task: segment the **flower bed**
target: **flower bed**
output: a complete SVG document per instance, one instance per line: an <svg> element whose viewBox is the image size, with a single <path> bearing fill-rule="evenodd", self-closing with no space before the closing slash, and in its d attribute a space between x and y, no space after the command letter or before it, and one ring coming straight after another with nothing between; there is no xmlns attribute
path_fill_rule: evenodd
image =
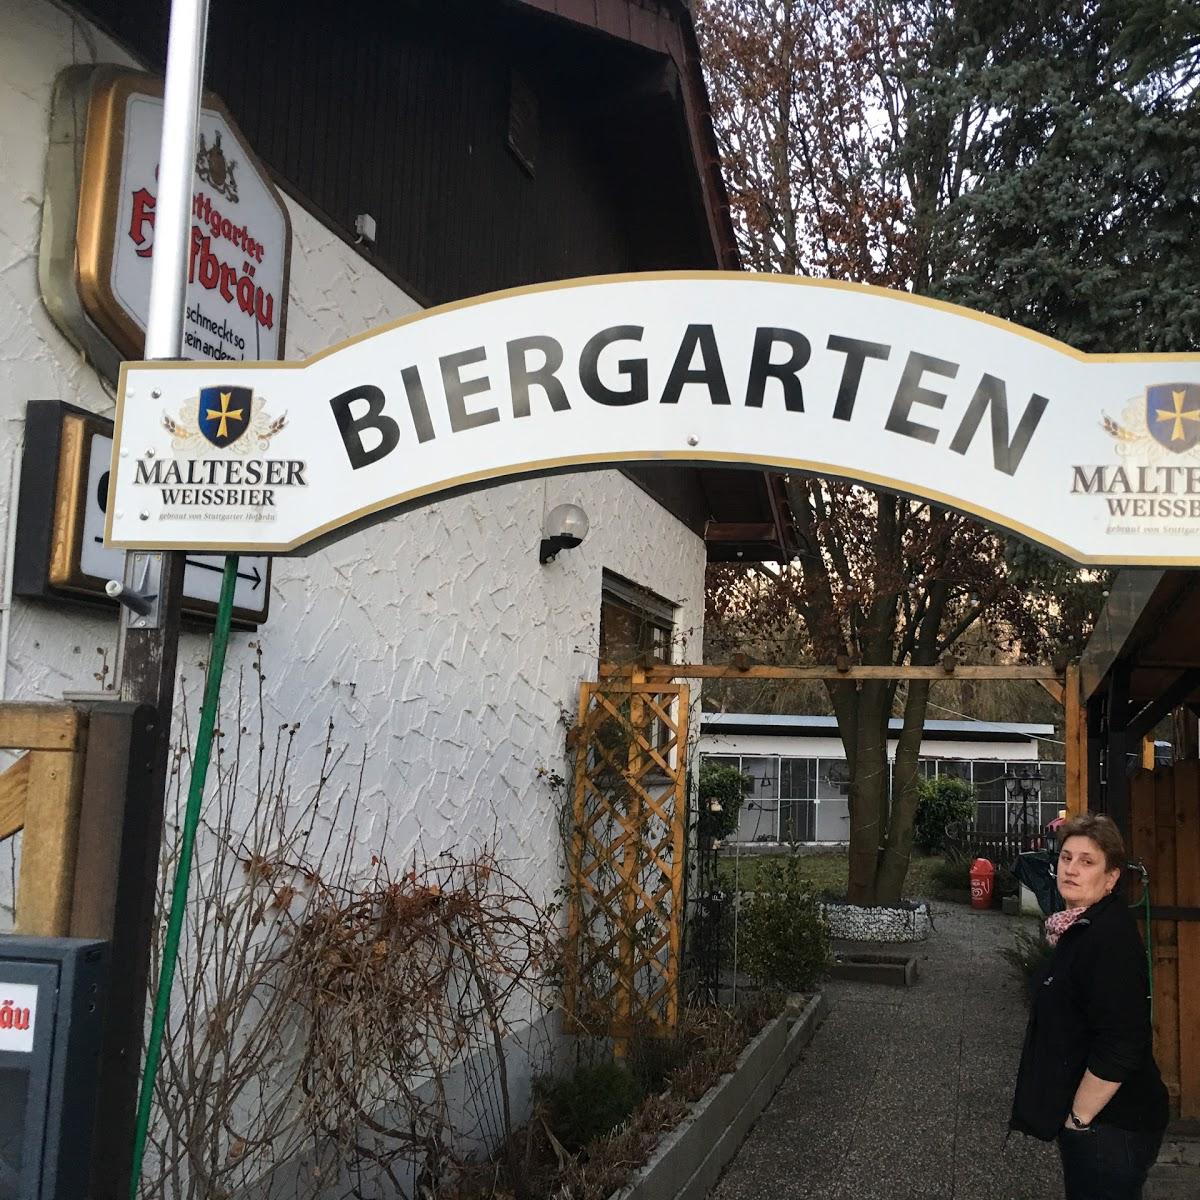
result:
<svg viewBox="0 0 1200 1200"><path fill-rule="evenodd" d="M704 1200L802 1050L807 1045L828 1010L823 995L817 994L800 1009L790 1009L766 1026L742 1054L731 1072L723 1076L694 1106L688 1116L662 1140L652 1157L611 1200Z"/></svg>
<svg viewBox="0 0 1200 1200"><path fill-rule="evenodd" d="M554 1115L545 1101L537 1106L529 1125L513 1134L517 1159L521 1161L522 1193L536 1200L551 1196L561 1200L702 1200L827 1012L823 998L819 995L770 1012L761 1006L749 1014L716 1009L694 1011L684 1019L684 1035L694 1041L691 1053L667 1075L665 1089L647 1095L622 1124L573 1153L554 1133ZM458 1177L446 1192L461 1200L516 1193L509 1178L512 1159L501 1151L490 1163L459 1166ZM695 1038L698 1024L703 1037Z"/></svg>

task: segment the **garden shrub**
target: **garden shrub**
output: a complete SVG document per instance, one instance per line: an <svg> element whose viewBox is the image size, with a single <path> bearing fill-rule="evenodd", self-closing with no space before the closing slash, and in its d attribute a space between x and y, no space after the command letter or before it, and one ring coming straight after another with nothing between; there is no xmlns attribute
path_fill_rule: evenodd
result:
<svg viewBox="0 0 1200 1200"><path fill-rule="evenodd" d="M997 895L1001 897L1014 897L1019 895L1020 889L1019 881L1011 869L1004 865L997 865L994 887Z"/></svg>
<svg viewBox="0 0 1200 1200"><path fill-rule="evenodd" d="M1039 922L1033 927L1020 929L1015 933L1013 945L999 950L1000 954L1011 967L1013 973L1026 987L1027 998L1031 998L1029 990L1035 976L1053 953L1053 949L1046 940L1043 923Z"/></svg>
<svg viewBox="0 0 1200 1200"><path fill-rule="evenodd" d="M698 783L699 817L699 831L701 835L718 839L727 838L736 831L741 805L754 784L751 778L732 766L706 763L700 767ZM711 812L709 806L714 799L721 805L721 812Z"/></svg>
<svg viewBox="0 0 1200 1200"><path fill-rule="evenodd" d="M580 1065L570 1076L540 1081L539 1091L546 1106L549 1126L555 1137L568 1151L575 1152L619 1126L631 1115L641 1098L637 1082L632 1074L616 1062L610 1061L591 1065Z"/></svg>
<svg viewBox="0 0 1200 1200"><path fill-rule="evenodd" d="M975 790L969 782L951 776L918 780L919 801L913 828L914 843L926 854L939 854L944 851L946 842L946 828L950 823L970 818L975 813Z"/></svg>
<svg viewBox="0 0 1200 1200"><path fill-rule="evenodd" d="M666 1090L671 1075L681 1068L696 1049L696 1043L681 1033L675 1036L657 1036L652 1030L633 1036L629 1047L628 1066L640 1095L645 1096L654 1095Z"/></svg>
<svg viewBox="0 0 1200 1200"><path fill-rule="evenodd" d="M829 930L819 900L800 873L801 860L798 855L765 863L759 873L754 892L745 894L738 920L738 966L764 987L775 987L790 991L809 990L828 969L831 959Z"/></svg>

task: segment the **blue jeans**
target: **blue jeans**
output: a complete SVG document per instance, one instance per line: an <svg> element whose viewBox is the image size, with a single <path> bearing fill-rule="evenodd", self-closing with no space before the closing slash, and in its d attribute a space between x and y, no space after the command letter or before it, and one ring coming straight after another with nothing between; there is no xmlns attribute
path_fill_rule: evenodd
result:
<svg viewBox="0 0 1200 1200"><path fill-rule="evenodd" d="M1163 1131L1131 1132L1109 1125L1096 1124L1085 1131L1065 1130L1059 1133L1057 1141L1062 1161L1066 1200L1140 1200L1147 1173L1156 1160L1163 1136Z"/></svg>

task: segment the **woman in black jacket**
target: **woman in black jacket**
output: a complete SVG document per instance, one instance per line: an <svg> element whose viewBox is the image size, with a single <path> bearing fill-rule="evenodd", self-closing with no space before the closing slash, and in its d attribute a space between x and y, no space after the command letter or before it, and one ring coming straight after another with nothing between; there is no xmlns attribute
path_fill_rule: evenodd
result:
<svg viewBox="0 0 1200 1200"><path fill-rule="evenodd" d="M1115 824L1105 816L1081 815L1061 827L1057 884L1067 908L1047 919L1046 934L1055 951L1046 967L1035 977L1030 1015L1017 1079L1010 1128L1047 1141L1057 1139L1063 1166L1066 1200L1139 1200L1146 1175L1156 1158L1168 1117L1168 1096L1153 1057L1147 962L1137 926L1118 887L1125 858L1124 842Z"/></svg>

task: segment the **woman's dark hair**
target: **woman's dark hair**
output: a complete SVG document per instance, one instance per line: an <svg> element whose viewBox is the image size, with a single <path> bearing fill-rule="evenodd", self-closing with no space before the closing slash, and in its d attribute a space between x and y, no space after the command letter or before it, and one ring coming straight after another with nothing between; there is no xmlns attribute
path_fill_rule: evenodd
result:
<svg viewBox="0 0 1200 1200"><path fill-rule="evenodd" d="M1126 862L1126 848L1121 832L1113 820L1105 815L1086 813L1070 818L1057 831L1060 850L1068 838L1079 836L1089 838L1097 844L1103 853L1107 870L1123 869Z"/></svg>

